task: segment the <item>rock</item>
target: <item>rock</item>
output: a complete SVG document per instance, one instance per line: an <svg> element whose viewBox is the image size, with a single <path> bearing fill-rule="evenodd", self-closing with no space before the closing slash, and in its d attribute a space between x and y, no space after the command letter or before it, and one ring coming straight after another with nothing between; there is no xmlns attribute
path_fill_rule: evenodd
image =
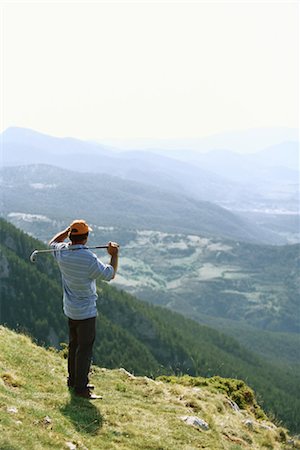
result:
<svg viewBox="0 0 300 450"><path fill-rule="evenodd" d="M71 450L75 450L77 447L74 443L70 442L66 442L66 447L67 447Z"/></svg>
<svg viewBox="0 0 300 450"><path fill-rule="evenodd" d="M184 421L187 425L193 426L197 428L199 428L206 431L209 430L209 426L204 420L199 418L195 416L181 416L180 419Z"/></svg>
<svg viewBox="0 0 300 450"><path fill-rule="evenodd" d="M52 423L52 419L48 416L46 416L43 420L43 424L46 425L50 425Z"/></svg>
<svg viewBox="0 0 300 450"><path fill-rule="evenodd" d="M270 431L274 430L272 429L275 429L270 426L266 424L262 423L261 425L260 423L260 428L263 429Z"/></svg>
<svg viewBox="0 0 300 450"><path fill-rule="evenodd" d="M120 372L128 377L132 379L135 379L136 377L125 369L124 368L120 368L119 371Z"/></svg>
<svg viewBox="0 0 300 450"><path fill-rule="evenodd" d="M226 399L226 404L233 410L237 412L240 412L240 409L238 405L233 401L229 399Z"/></svg>
<svg viewBox="0 0 300 450"><path fill-rule="evenodd" d="M263 421L260 423L260 427L263 428L271 430L277 430L277 426L274 424L270 422Z"/></svg>
<svg viewBox="0 0 300 450"><path fill-rule="evenodd" d="M18 413L18 409L15 407L7 407L7 412L11 414L16 414Z"/></svg>
<svg viewBox="0 0 300 450"><path fill-rule="evenodd" d="M154 384L152 383L156 384L155 380L152 379L146 376L144 376L143 379L144 379L146 383L151 383Z"/></svg>
<svg viewBox="0 0 300 450"><path fill-rule="evenodd" d="M192 390L193 391L197 393L201 392L201 388L197 387L193 387Z"/></svg>
<svg viewBox="0 0 300 450"><path fill-rule="evenodd" d="M250 419L245 419L247 420L243 421L244 425L250 430L253 430L254 426L254 422Z"/></svg>

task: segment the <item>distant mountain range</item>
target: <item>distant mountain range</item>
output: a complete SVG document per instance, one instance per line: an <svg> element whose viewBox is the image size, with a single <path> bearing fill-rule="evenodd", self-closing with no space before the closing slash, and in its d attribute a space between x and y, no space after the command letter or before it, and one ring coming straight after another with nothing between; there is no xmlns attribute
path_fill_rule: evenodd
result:
<svg viewBox="0 0 300 450"><path fill-rule="evenodd" d="M191 152L187 154L182 154L182 159L221 176L239 183L254 185L258 182L272 183L288 181L295 183L299 182L299 146L298 142L283 142L275 146L269 147L256 153L246 154L235 153L229 150L214 150L207 153Z"/></svg>
<svg viewBox="0 0 300 450"><path fill-rule="evenodd" d="M53 165L75 171L112 175L123 179L153 186L158 189L199 201L209 201L232 211L241 213L247 222L251 222L266 230L265 235L277 235L278 239L277 243L292 243L300 240L299 203L299 141L276 142L273 146L251 154L240 154L227 150L220 150L218 146L214 150L204 153L183 149L181 150L163 151L158 149L139 151L120 151L101 144L69 138L56 138L30 130L18 128L9 128L2 135L2 160L5 167L9 166L39 164ZM214 141L216 145L222 142L220 138ZM233 137L225 142L234 143Z"/></svg>
<svg viewBox="0 0 300 450"><path fill-rule="evenodd" d="M9 214L18 213L40 215L66 223L79 215L89 221L98 225L109 226L117 226L128 229L144 229L178 233L201 234L207 236L225 237L237 240L256 242L277 243L280 238L276 233L269 232L231 212L213 203L194 199L185 195L147 184L104 174L75 172L48 165L27 165L15 167L6 167L1 170L2 208L2 213L6 218Z"/></svg>
<svg viewBox="0 0 300 450"><path fill-rule="evenodd" d="M138 150L142 149L149 150L162 150L165 154L169 152L173 154L177 154L181 157L183 152L207 152L218 149L229 149L234 152L239 153L253 153L258 152L265 148L271 147L282 142L294 141L295 142L299 140L299 131L297 128L279 127L264 127L262 128L253 128L241 130L237 130L225 131L210 135L197 138L186 138L144 139L103 139L99 141L101 144L125 150Z"/></svg>

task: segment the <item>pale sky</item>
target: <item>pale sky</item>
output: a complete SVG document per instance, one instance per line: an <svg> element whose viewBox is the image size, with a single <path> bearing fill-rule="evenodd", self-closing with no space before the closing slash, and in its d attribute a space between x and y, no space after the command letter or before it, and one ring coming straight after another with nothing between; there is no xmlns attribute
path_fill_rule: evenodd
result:
<svg viewBox="0 0 300 450"><path fill-rule="evenodd" d="M285 127L298 128L299 122L299 2L264 2L142 1L135 2L119 1L51 2L1 1L1 131L10 126L25 127L57 136L71 136L84 139L133 138L197 138L225 131L264 127Z"/></svg>

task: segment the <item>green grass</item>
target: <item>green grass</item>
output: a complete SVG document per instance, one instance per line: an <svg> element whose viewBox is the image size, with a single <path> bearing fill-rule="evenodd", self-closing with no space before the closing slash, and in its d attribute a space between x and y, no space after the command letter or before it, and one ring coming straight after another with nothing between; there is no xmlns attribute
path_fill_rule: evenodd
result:
<svg viewBox="0 0 300 450"><path fill-rule="evenodd" d="M123 370L110 370L92 367L91 381L95 384L97 393L103 394L103 399L92 402L74 397L66 388L66 360L56 352L37 347L29 338L0 327L0 450L68 449L72 443L78 449L119 449L168 450L217 449L234 450L247 448L256 449L270 448L274 449L291 448L286 444L287 432L266 420L258 419L247 406L239 412L232 410L228 402L228 393L223 390L233 388L232 382L220 379L198 385L192 382L182 384L174 378L171 383L140 377L131 376ZM210 427L208 431L199 430L184 423L179 417L194 415L206 421ZM248 418L252 423L251 429L244 424Z"/></svg>

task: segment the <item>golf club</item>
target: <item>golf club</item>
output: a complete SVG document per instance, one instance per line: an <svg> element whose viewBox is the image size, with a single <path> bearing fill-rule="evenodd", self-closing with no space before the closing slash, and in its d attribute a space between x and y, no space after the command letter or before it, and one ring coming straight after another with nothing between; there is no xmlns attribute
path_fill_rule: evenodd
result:
<svg viewBox="0 0 300 450"><path fill-rule="evenodd" d="M37 255L41 253L53 253L59 251L74 251L82 249L86 250L93 249L101 249L108 248L108 245L99 245L101 246L96 246L80 248L73 248L75 249L68 248L64 248L60 250L52 249L35 250L31 253L30 257L30 261L33 263L37 262L36 261Z"/></svg>

